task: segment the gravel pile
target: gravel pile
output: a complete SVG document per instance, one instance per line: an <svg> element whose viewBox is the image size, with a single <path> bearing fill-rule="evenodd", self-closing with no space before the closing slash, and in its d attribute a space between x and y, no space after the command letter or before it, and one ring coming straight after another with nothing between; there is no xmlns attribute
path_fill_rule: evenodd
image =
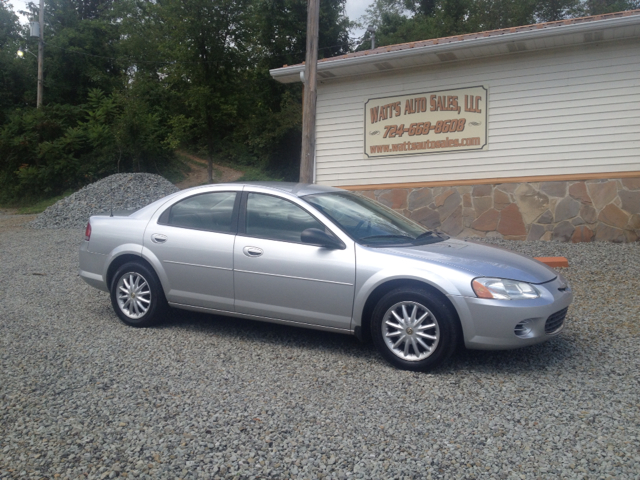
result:
<svg viewBox="0 0 640 480"><path fill-rule="evenodd" d="M177 187L161 176L147 173L121 173L112 175L87 186L49 207L34 220L29 226L38 229L85 227L90 215L107 214L111 211L136 210L145 206L152 202L177 191Z"/></svg>
<svg viewBox="0 0 640 480"><path fill-rule="evenodd" d="M515 479L598 478L637 479L640 468L640 275L640 244L562 244L538 242L494 242L531 255L565 255L571 267L564 270L577 296L563 333L549 343L525 349L499 352L461 351L438 372L423 374L395 370L380 358L372 345L362 345L352 337L229 318L176 311L167 323L152 329L133 329L122 324L113 313L107 294L87 286L77 275L77 251L83 229L41 231L22 228L0 229L0 478L101 479L118 477L151 479L200 478L351 479L390 478L478 478Z"/></svg>

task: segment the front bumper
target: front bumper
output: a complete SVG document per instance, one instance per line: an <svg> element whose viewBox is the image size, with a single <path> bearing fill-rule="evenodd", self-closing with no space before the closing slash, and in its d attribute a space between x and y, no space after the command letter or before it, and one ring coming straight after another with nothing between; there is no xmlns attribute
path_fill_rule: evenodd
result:
<svg viewBox="0 0 640 480"><path fill-rule="evenodd" d="M465 346L471 349L483 349L487 350L510 349L541 343L552 338L562 330L563 324L558 325L563 309L568 308L573 299L573 293L560 276L551 281L535 287L541 292L541 297L533 300L496 300L457 296L449 297L458 311L463 329ZM519 328L520 336L516 334L516 327L524 321L526 334L522 333L523 329Z"/></svg>

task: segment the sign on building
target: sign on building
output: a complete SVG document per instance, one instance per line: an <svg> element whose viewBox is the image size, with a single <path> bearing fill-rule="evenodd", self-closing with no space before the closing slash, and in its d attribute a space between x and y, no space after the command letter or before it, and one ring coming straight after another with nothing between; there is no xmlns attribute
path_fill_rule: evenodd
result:
<svg viewBox="0 0 640 480"><path fill-rule="evenodd" d="M365 154L369 157L381 157L401 155L420 155L446 152L484 149L487 144L487 89L481 86L458 89L371 99L365 103Z"/></svg>

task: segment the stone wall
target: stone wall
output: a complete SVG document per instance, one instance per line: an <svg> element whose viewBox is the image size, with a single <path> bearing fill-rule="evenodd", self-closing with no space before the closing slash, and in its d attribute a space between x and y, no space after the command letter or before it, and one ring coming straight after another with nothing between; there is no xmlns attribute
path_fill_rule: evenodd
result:
<svg viewBox="0 0 640 480"><path fill-rule="evenodd" d="M521 240L555 240L567 242L607 241L618 242L634 242L640 240L640 177L634 178L577 181L562 181L531 183L507 183L488 185L409 188L368 191L361 192L398 211L431 229L437 229L455 237L493 237Z"/></svg>

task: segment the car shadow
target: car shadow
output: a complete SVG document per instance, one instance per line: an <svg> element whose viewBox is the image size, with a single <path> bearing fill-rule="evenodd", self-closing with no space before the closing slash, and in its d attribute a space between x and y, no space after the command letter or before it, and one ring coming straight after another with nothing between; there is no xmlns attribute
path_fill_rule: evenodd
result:
<svg viewBox="0 0 640 480"><path fill-rule="evenodd" d="M159 329L185 329L199 331L205 334L218 336L235 341L248 341L271 345L278 348L289 347L300 348L333 353L361 359L367 362L377 362L387 365L385 361L377 352L372 342L362 343L355 336L233 317L174 309L167 320L154 328ZM469 350L460 346L450 360L441 366L429 372L435 374L457 374L461 372L478 373L501 373L544 372L549 370L564 369L569 360L573 359L578 349L575 340L568 336L561 335L545 343L512 350Z"/></svg>
<svg viewBox="0 0 640 480"><path fill-rule="evenodd" d="M174 309L168 319L154 328L161 329L186 329L200 331L206 334L219 336L235 341L243 340L272 345L276 347L292 347L334 352L351 356L376 357L377 353L372 345L362 343L355 336L337 333L234 317Z"/></svg>

